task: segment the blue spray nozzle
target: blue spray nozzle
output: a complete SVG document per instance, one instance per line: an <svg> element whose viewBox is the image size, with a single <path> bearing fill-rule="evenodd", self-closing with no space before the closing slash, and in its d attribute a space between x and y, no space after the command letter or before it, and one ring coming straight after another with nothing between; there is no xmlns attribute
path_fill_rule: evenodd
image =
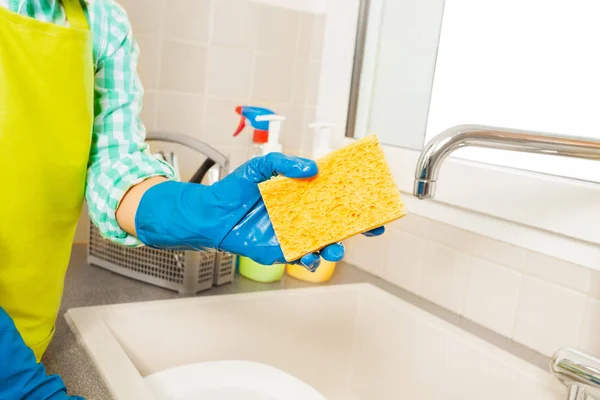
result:
<svg viewBox="0 0 600 400"><path fill-rule="evenodd" d="M241 116L241 121L233 135L236 136L244 129L246 119L250 123L255 130L262 131L268 131L269 127L269 121L258 121L255 119L259 116L275 114L272 110L265 108L261 107L247 106L238 106L235 111Z"/></svg>

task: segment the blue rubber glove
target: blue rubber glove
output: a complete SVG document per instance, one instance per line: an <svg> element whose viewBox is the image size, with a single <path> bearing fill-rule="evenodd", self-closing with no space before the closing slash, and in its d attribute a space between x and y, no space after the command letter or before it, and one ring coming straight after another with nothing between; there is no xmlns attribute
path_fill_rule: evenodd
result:
<svg viewBox="0 0 600 400"><path fill-rule="evenodd" d="M217 249L248 257L261 264L268 265L286 262L258 188L259 183L268 180L273 176L278 175L301 179L315 176L319 170L314 162L306 159L291 157L278 153L272 153L266 156L254 158L238 168L222 180L210 186L169 181L150 187L142 197L135 218L137 236L145 244L155 248L188 250ZM305 266L310 270L316 270L320 262L320 257L332 262L340 261L344 255L344 246L340 243L327 246L318 253L312 253L292 262ZM384 232L382 227L368 233L373 236Z"/></svg>
<svg viewBox="0 0 600 400"><path fill-rule="evenodd" d="M75 396L68 396L64 383L58 375L47 375L45 368L41 363L37 363L33 351L27 347L9 315L0 306L0 399L15 400L36 400L40 399L55 400L83 400L83 398Z"/></svg>

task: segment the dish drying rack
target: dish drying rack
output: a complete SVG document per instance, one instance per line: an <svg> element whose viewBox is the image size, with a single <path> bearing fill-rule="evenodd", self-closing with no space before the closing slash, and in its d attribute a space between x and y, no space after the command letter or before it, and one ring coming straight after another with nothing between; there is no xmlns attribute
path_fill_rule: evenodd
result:
<svg viewBox="0 0 600 400"><path fill-rule="evenodd" d="M235 273L235 255L215 250L197 251L163 250L146 247L129 248L121 246L103 238L97 228L90 221L89 239L87 260L89 264L141 281L176 291L184 295L197 293L210 288L214 285L222 285L233 281ZM184 135L162 132L150 132L145 140L175 143L192 149L206 156L206 160L193 175L189 182L200 183L207 174L211 184L227 175L229 162L226 156L204 143ZM178 174L178 164L176 155L171 152L170 157L161 156L173 166Z"/></svg>

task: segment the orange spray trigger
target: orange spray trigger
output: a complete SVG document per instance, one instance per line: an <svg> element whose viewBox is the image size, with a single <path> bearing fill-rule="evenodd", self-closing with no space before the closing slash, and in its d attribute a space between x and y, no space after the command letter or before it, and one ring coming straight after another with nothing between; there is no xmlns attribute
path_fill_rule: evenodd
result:
<svg viewBox="0 0 600 400"><path fill-rule="evenodd" d="M243 129L245 128L245 124L246 118L242 116L237 128L233 135L234 137L240 134Z"/></svg>
<svg viewBox="0 0 600 400"><path fill-rule="evenodd" d="M237 106L235 110L241 117L241 119L233 135L234 137L240 134L241 132L245 127L245 123L246 119L242 114L242 106Z"/></svg>

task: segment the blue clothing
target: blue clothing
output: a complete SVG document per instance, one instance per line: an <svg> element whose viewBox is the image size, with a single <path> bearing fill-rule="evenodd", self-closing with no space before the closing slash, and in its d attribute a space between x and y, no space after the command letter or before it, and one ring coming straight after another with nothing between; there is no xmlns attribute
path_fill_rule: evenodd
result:
<svg viewBox="0 0 600 400"><path fill-rule="evenodd" d="M58 375L47 375L45 368L42 364L36 362L36 358L32 350L26 346L21 336L17 330L10 316L0 306L0 400L84 400L80 397L67 395L67 391L63 381Z"/></svg>

